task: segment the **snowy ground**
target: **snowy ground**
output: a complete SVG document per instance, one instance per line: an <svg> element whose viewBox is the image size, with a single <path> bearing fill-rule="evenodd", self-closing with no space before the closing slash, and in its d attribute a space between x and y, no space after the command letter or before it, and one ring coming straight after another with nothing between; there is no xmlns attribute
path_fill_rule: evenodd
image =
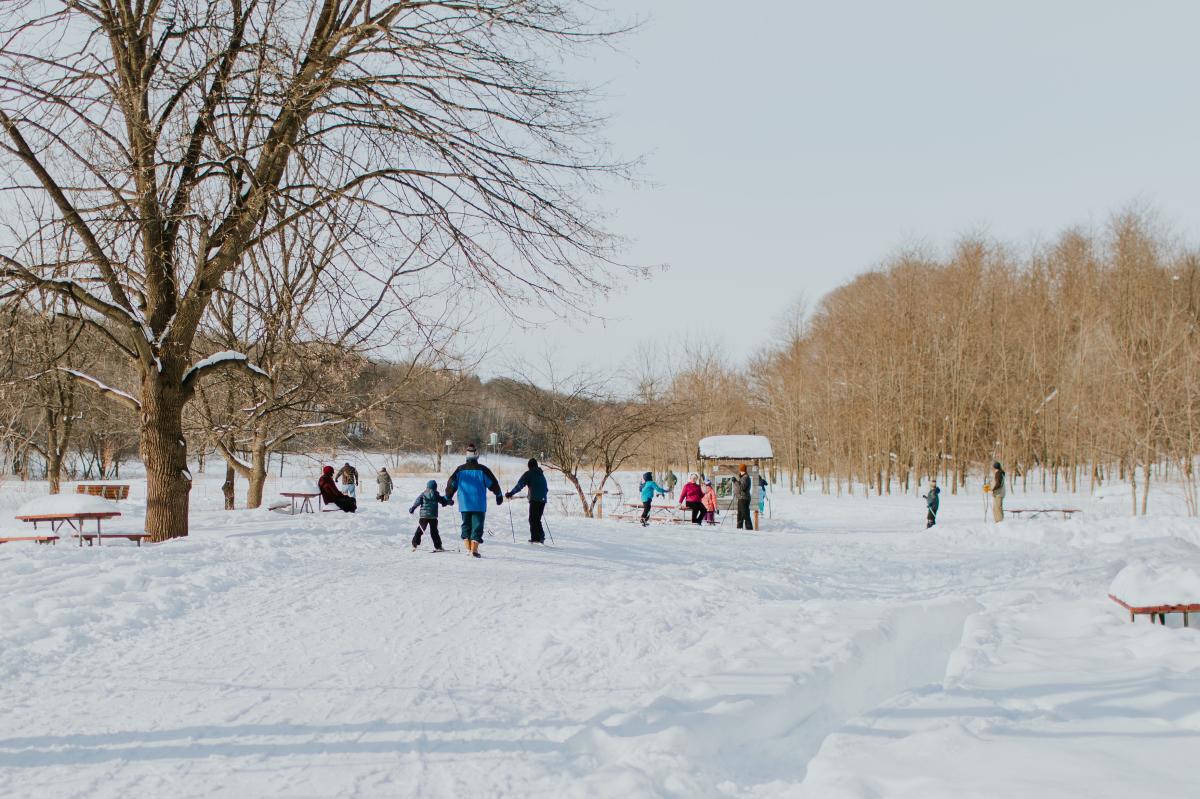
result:
<svg viewBox="0 0 1200 799"><path fill-rule="evenodd" d="M8 544L0 554L0 797L258 796L605 797L1192 797L1198 780L1191 756L1200 742L1200 636L1192 629L1134 624L1104 594L1126 561L1181 563L1200 561L1200 524L1177 514L1128 519L1128 497L1011 497L1010 506L1081 506L1087 512L1068 522L1040 519L985 526L979 496L944 496L941 525L925 533L920 499L777 495L768 530L749 534L726 529L650 528L550 515L554 549L521 544L523 503L512 503L518 543L513 544L507 505L489 512L483 560L410 551L408 507L425 477L403 478L390 504L375 503L367 489L362 513L287 517L270 511L217 511L219 477L198 485L191 538L141 549L122 542L94 548ZM44 488L8 483L0 491L5 533L24 532L11 512ZM137 484L118 526L141 529ZM450 508L446 545L458 547Z"/></svg>

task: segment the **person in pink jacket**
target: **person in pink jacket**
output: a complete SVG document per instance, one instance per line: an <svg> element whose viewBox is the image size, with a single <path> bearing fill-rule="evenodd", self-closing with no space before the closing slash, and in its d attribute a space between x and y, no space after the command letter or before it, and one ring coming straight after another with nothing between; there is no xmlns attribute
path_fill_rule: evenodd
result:
<svg viewBox="0 0 1200 799"><path fill-rule="evenodd" d="M698 525L702 524L706 511L703 501L703 492L700 485L700 477L693 472L684 485L679 498L681 507L685 507L692 511L691 523Z"/></svg>
<svg viewBox="0 0 1200 799"><path fill-rule="evenodd" d="M706 509L705 520L710 526L715 524L715 515L717 510L718 504L717 496L711 480L705 479L702 491L702 503Z"/></svg>

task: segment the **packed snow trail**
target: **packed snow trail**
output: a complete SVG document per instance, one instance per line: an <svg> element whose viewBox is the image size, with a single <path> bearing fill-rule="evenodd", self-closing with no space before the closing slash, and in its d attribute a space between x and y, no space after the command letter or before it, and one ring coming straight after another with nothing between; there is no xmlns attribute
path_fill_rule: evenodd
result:
<svg viewBox="0 0 1200 799"><path fill-rule="evenodd" d="M898 517L899 502L797 498L772 530L745 535L728 530L654 527L550 517L557 549L511 543L505 510L488 514L496 536L485 538L482 561L452 552L432 558L407 546L413 521L398 504L366 503L363 513L288 517L266 512L197 512L192 539L153 547L0 549L5 626L0 632L0 796L225 796L791 796L820 783L845 796L893 795L890 777L908 777L887 755L888 738L869 738L883 751L878 781L857 784L842 777L872 771L836 742L890 703L934 702L943 685L972 685L1032 634L1018 619L1002 630L1005 610L1048 591L1076 602L1063 610L1068 621L1082 611L1100 620L1070 644L1083 664L1094 637L1120 629L1120 647L1135 645L1138 633L1093 596L1121 566L1115 553L1062 545L1079 524L1027 524L1014 532L1043 531L1043 540L1003 536L958 518L950 501L934 533L918 532L922 511ZM941 768L941 752L919 749L926 757L896 760L918 771ZM444 513L447 546L457 547L453 513ZM1186 712L1168 721L1177 735L1193 720ZM1021 694L1020 670L1004 690ZM1030 676L1038 663L1019 659Z"/></svg>

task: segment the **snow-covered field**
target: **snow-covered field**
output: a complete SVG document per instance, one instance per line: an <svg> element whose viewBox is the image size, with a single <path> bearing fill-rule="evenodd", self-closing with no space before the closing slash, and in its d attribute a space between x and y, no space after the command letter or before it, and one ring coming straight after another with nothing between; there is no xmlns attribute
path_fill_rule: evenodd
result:
<svg viewBox="0 0 1200 799"><path fill-rule="evenodd" d="M1105 594L1126 563L1185 565L1200 562L1200 523L1179 513L1130 520L1128 494L1116 488L1105 497L1014 496L1009 506L1079 506L1086 511L1070 521L1039 519L984 525L980 496L944 496L940 525L927 533L920 499L776 495L767 530L742 534L726 528L652 527L549 515L554 548L522 544L522 501L491 510L481 559L411 550L409 506L426 477L401 478L390 504L378 503L366 468L361 513L287 516L265 510L220 512L217 474L197 485L191 538L139 549L122 541L96 548L8 543L0 551L0 797L312 796L589 797L1194 797L1200 780L1192 757L1200 742L1200 636L1173 617L1167 627L1133 623ZM4 533L25 533L12 512L45 487L8 483L0 489ZM144 491L137 482L112 529L140 529ZM457 550L456 509L442 511L447 546ZM298 475L274 482L273 492L300 482ZM519 472L508 462L502 475L507 488ZM1151 506L1173 507L1162 494Z"/></svg>

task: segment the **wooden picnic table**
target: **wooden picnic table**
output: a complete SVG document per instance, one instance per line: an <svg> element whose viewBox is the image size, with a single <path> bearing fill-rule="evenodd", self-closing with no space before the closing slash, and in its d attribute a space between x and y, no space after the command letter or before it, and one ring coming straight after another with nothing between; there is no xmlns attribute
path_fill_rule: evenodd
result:
<svg viewBox="0 0 1200 799"><path fill-rule="evenodd" d="M76 494L97 496L110 500L124 500L128 498L130 484L98 483L80 483L76 485Z"/></svg>
<svg viewBox="0 0 1200 799"><path fill-rule="evenodd" d="M320 496L319 492L280 492L281 496L289 498L291 505L291 514L295 515L298 513L315 513L312 504L312 500ZM296 502L297 498L301 500L298 512Z"/></svg>
<svg viewBox="0 0 1200 799"><path fill-rule="evenodd" d="M1061 513L1064 519L1069 519L1072 514L1081 512L1081 509L1067 508L1023 508L1013 509L1005 508L1005 512L1017 516L1021 514L1028 514L1031 519L1042 514Z"/></svg>
<svg viewBox="0 0 1200 799"><path fill-rule="evenodd" d="M1137 615L1150 615L1152 624L1157 616L1162 625L1165 625L1165 613L1182 613L1184 626L1189 626L1189 614L1194 613L1200 613L1200 604L1173 604L1150 606L1133 606L1110 593L1109 598L1129 611L1131 623L1135 621Z"/></svg>
<svg viewBox="0 0 1200 799"><path fill-rule="evenodd" d="M109 519L121 516L120 511L84 511L16 516L18 520L33 524L35 531L39 522L48 522L53 532L57 533L64 524L74 531L75 535L80 537L80 546L83 545L84 524L88 521L94 520L96 524L96 533L92 534L100 544L102 520ZM111 534L107 537L129 537L133 535L140 535L144 537L144 534ZM138 539L139 547L142 542Z"/></svg>

